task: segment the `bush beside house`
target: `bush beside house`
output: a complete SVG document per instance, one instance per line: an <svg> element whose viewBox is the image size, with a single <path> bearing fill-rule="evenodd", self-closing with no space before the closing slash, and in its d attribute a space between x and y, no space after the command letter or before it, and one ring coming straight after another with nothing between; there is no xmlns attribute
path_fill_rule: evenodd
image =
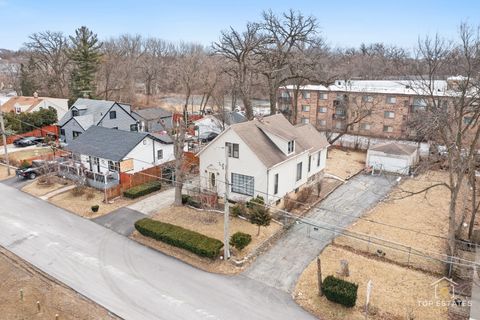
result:
<svg viewBox="0 0 480 320"><path fill-rule="evenodd" d="M124 196L128 198L133 199L143 196L161 189L161 182L159 181L152 181L129 189L124 192Z"/></svg>
<svg viewBox="0 0 480 320"><path fill-rule="evenodd" d="M201 234L194 231L188 230L178 226L154 220L147 218L136 221L135 226L136 230L143 235L192 252L200 256L214 259L219 256L221 248L223 247L223 243L219 240Z"/></svg>
<svg viewBox="0 0 480 320"><path fill-rule="evenodd" d="M346 307L354 307L357 299L357 295L358 285L332 276L327 276L322 283L322 288L323 292L328 300L338 303Z"/></svg>

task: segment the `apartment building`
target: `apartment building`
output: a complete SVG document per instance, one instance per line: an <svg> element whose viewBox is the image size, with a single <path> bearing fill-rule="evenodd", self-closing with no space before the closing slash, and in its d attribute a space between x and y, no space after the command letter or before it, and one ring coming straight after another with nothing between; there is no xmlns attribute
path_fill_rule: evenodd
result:
<svg viewBox="0 0 480 320"><path fill-rule="evenodd" d="M425 92L420 82L405 80L354 80L348 81L338 80L333 84L327 87L319 85L307 85L301 88L298 96L297 113L297 123L309 123L315 126L319 131L347 132L351 134L394 139L411 139L415 137L415 132L408 124L415 111L425 109L428 100L426 95L422 96L419 92ZM445 81L441 80L434 81L433 86L435 94L438 98L440 103L448 104L448 93L456 79L452 77ZM278 104L280 110L292 107L293 87L288 86L280 90Z"/></svg>

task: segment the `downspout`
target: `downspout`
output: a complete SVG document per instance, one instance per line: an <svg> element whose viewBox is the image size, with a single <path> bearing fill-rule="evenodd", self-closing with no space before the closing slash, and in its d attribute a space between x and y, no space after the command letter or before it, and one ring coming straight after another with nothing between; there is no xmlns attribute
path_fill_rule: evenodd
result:
<svg viewBox="0 0 480 320"><path fill-rule="evenodd" d="M269 205L270 205L269 200L269 175L270 169L267 169L267 186L266 195L266 199L265 203Z"/></svg>
<svg viewBox="0 0 480 320"><path fill-rule="evenodd" d="M156 140L152 139L152 144L153 156L153 160L152 164L155 165L155 141Z"/></svg>

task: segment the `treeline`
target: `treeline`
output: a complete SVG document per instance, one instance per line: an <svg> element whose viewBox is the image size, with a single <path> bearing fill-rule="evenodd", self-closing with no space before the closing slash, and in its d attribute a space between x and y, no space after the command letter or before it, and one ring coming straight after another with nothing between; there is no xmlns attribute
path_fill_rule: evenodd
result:
<svg viewBox="0 0 480 320"><path fill-rule="evenodd" d="M258 21L250 22L241 30L229 28L219 33L219 40L208 46L191 43L174 43L159 39L127 34L100 41L95 33L85 27L78 28L74 35L68 36L61 32L47 31L32 34L21 51L24 61L12 79L17 91L24 95L31 95L35 90L44 96L75 98L85 96L143 104L150 104L152 98L161 94L178 93L185 97L185 106L193 94L202 96L201 107L205 108L206 104L223 105L225 96L233 97L230 104L234 105L240 100L244 106L248 117L252 117L251 98L269 98L272 112L275 112L278 88L286 84L301 85L308 83L329 84L335 79L377 79L406 77L416 73L422 61L417 52L409 52L402 48L379 43L346 49L330 48L326 43L326 36L320 32L320 22L313 16L306 16L299 12L291 10L280 15L266 10ZM454 74L453 66L447 66L441 73Z"/></svg>
<svg viewBox="0 0 480 320"><path fill-rule="evenodd" d="M20 134L31 131L35 129L54 124L57 122L57 111L51 107L46 108L42 108L38 111L17 113L12 112L8 112L4 113L5 129L10 134Z"/></svg>

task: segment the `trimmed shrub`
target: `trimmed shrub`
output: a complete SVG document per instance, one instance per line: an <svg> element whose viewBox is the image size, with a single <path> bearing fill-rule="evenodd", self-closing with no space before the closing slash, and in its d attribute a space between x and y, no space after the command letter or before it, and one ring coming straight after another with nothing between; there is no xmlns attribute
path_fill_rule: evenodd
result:
<svg viewBox="0 0 480 320"><path fill-rule="evenodd" d="M245 205L245 203L238 202L231 208L231 212L232 216L236 217L240 216L247 217L248 215L247 209Z"/></svg>
<svg viewBox="0 0 480 320"><path fill-rule="evenodd" d="M194 197L189 197L187 201L187 204L190 206L197 208L201 208L201 203L193 198Z"/></svg>
<svg viewBox="0 0 480 320"><path fill-rule="evenodd" d="M191 197L189 195L183 194L182 195L182 204L184 204L184 205L188 202Z"/></svg>
<svg viewBox="0 0 480 320"><path fill-rule="evenodd" d="M299 192L297 196L296 201L300 203L305 203L309 198L313 192L313 190L310 186L306 186L308 187L305 187L301 190Z"/></svg>
<svg viewBox="0 0 480 320"><path fill-rule="evenodd" d="M236 248L236 249L241 250L247 246L251 241L252 239L251 235L241 232L235 232L231 237L229 243Z"/></svg>
<svg viewBox="0 0 480 320"><path fill-rule="evenodd" d="M354 307L357 299L357 295L358 285L332 276L327 276L322 283L322 288L323 292L328 300L338 303L346 307Z"/></svg>
<svg viewBox="0 0 480 320"><path fill-rule="evenodd" d="M91 206L92 213L93 212L98 212L99 208L99 205L95 205Z"/></svg>
<svg viewBox="0 0 480 320"><path fill-rule="evenodd" d="M124 196L128 198L133 199L143 196L161 189L161 182L159 181L152 181L129 189L124 192Z"/></svg>
<svg viewBox="0 0 480 320"><path fill-rule="evenodd" d="M219 256L223 244L220 240L209 237L194 231L188 230L178 226L154 220L147 218L136 221L135 226L136 230L143 235L154 239L189 251L203 257L214 259Z"/></svg>

